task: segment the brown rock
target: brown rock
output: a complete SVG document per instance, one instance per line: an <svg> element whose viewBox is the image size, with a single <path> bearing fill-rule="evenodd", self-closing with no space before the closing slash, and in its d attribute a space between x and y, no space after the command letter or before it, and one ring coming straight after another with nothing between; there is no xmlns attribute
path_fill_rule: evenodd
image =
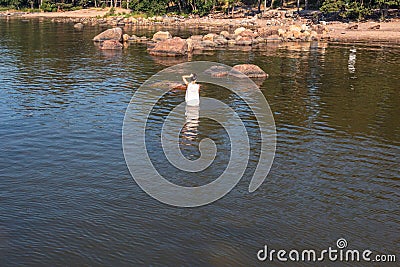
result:
<svg viewBox="0 0 400 267"><path fill-rule="evenodd" d="M319 34L323 34L329 31L328 27L321 24L317 24L319 25L313 25L312 30L316 31Z"/></svg>
<svg viewBox="0 0 400 267"><path fill-rule="evenodd" d="M241 35L239 34L246 30L246 28L242 27L235 29L234 34L237 35Z"/></svg>
<svg viewBox="0 0 400 267"><path fill-rule="evenodd" d="M166 87L170 90L186 90L186 85L180 82L170 81L164 81L160 82L156 82L148 85L151 87L156 88L166 88Z"/></svg>
<svg viewBox="0 0 400 267"><path fill-rule="evenodd" d="M232 70L241 72L242 73L251 78L265 78L268 76L261 68L256 65L252 64L242 64L238 65L235 65L232 69ZM232 75L236 76L234 72L231 72Z"/></svg>
<svg viewBox="0 0 400 267"><path fill-rule="evenodd" d="M226 37L224 37L228 40L235 40L237 36L234 34L230 34Z"/></svg>
<svg viewBox="0 0 400 267"><path fill-rule="evenodd" d="M188 52L192 52L194 50L200 50L204 48L201 44L202 41L198 40L194 40L190 38L187 39L188 47Z"/></svg>
<svg viewBox="0 0 400 267"><path fill-rule="evenodd" d="M238 36L236 39L236 44L239 45L252 45L253 41L254 40L250 37L246 37Z"/></svg>
<svg viewBox="0 0 400 267"><path fill-rule="evenodd" d="M194 35L190 37L192 40L197 41L202 41L203 40L203 36L201 35Z"/></svg>
<svg viewBox="0 0 400 267"><path fill-rule="evenodd" d="M184 84L180 84L174 87L173 88L173 89L178 90L186 90L187 88L188 87Z"/></svg>
<svg viewBox="0 0 400 267"><path fill-rule="evenodd" d="M159 31L157 32L156 32L153 36L152 40L156 42L163 41L169 39L173 38L172 37L172 35L167 31Z"/></svg>
<svg viewBox="0 0 400 267"><path fill-rule="evenodd" d="M78 30L82 30L84 26L82 23L76 23L74 26L74 28Z"/></svg>
<svg viewBox="0 0 400 267"><path fill-rule="evenodd" d="M213 66L208 69L204 71L204 72L212 77L226 77L228 75L228 71L226 67L222 66Z"/></svg>
<svg viewBox="0 0 400 267"><path fill-rule="evenodd" d="M318 35L316 31L311 31L310 36L309 36L311 40L318 40Z"/></svg>
<svg viewBox="0 0 400 267"><path fill-rule="evenodd" d="M276 35L278 34L278 30L274 29L266 28L261 28L260 30L259 28L259 33L261 37L267 37L272 35Z"/></svg>
<svg viewBox="0 0 400 267"><path fill-rule="evenodd" d="M212 43L217 36L217 34L212 33L208 33L210 34L205 35L202 40L205 41L212 41Z"/></svg>
<svg viewBox="0 0 400 267"><path fill-rule="evenodd" d="M266 43L271 42L280 42L281 40L281 38L277 35L272 35L268 37L267 37L266 41L268 42Z"/></svg>
<svg viewBox="0 0 400 267"><path fill-rule="evenodd" d="M213 41L207 40L205 40L200 43L202 47L215 47L216 45Z"/></svg>
<svg viewBox="0 0 400 267"><path fill-rule="evenodd" d="M128 42L128 41L130 38L131 37L127 34L123 34L123 40L124 42Z"/></svg>
<svg viewBox="0 0 400 267"><path fill-rule="evenodd" d="M356 25L351 25L346 28L347 29L354 30L358 29L358 24L354 24Z"/></svg>
<svg viewBox="0 0 400 267"><path fill-rule="evenodd" d="M123 48L123 46L119 41L115 40L104 40L100 45L100 49L105 50L119 50Z"/></svg>
<svg viewBox="0 0 400 267"><path fill-rule="evenodd" d="M229 38L227 37L231 34L227 31L221 31L220 35L224 37L225 38Z"/></svg>
<svg viewBox="0 0 400 267"><path fill-rule="evenodd" d="M291 34L293 36L290 36L296 38L294 39L299 39L301 36L302 35L300 31L295 31L291 32Z"/></svg>
<svg viewBox="0 0 400 267"><path fill-rule="evenodd" d="M134 35L130 36L130 38L128 40L128 42L137 42L138 37L135 35Z"/></svg>
<svg viewBox="0 0 400 267"><path fill-rule="evenodd" d="M377 30L380 29L380 25L378 24L379 25L375 25L368 28L369 29L373 30Z"/></svg>
<svg viewBox="0 0 400 267"><path fill-rule="evenodd" d="M228 40L221 36L218 36L215 40L214 38L214 43L220 46L222 46L227 45L228 41Z"/></svg>
<svg viewBox="0 0 400 267"><path fill-rule="evenodd" d="M255 34L253 33L254 32L248 29L246 29L240 33L239 36L246 37L254 38L255 36Z"/></svg>
<svg viewBox="0 0 400 267"><path fill-rule="evenodd" d="M178 37L173 38L158 42L153 48L149 48L148 51L151 55L162 56L182 56L187 54L188 52L188 46L187 41Z"/></svg>
<svg viewBox="0 0 400 267"><path fill-rule="evenodd" d="M256 40L258 43L265 43L266 41L266 39L262 37L257 37Z"/></svg>
<svg viewBox="0 0 400 267"><path fill-rule="evenodd" d="M289 31L294 32L301 32L301 30L302 30L300 26L296 25L290 25L289 27Z"/></svg>
<svg viewBox="0 0 400 267"><path fill-rule="evenodd" d="M236 45L236 41L234 40L228 40L228 46L232 46Z"/></svg>
<svg viewBox="0 0 400 267"><path fill-rule="evenodd" d="M98 41L98 42L106 40L110 40L121 41L122 39L122 33L123 33L121 28L118 27L116 28L109 29L101 33L93 38L93 41Z"/></svg>

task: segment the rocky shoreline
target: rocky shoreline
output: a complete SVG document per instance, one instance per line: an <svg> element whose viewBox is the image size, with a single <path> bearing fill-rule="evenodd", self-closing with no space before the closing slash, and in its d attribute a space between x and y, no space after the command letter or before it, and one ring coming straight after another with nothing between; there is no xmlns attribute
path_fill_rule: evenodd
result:
<svg viewBox="0 0 400 267"><path fill-rule="evenodd" d="M250 46L266 42L308 42L313 40L332 42L355 42L400 44L400 19L393 19L388 22L370 22L354 23L328 22L315 20L315 16L312 12L304 16L300 16L293 10L270 10L264 13L253 16L232 19L220 18L211 16L205 17L191 16L187 18L180 16L156 16L147 18L127 16L122 14L117 16L104 16L108 12L96 10L80 10L80 11L44 13L2 13L5 18L15 17L25 19L39 18L48 19L56 23L71 23L78 30L88 27L99 27L103 28L118 27L128 30L139 26L180 27L196 28L207 27L224 28L229 30L229 34L233 34L235 30L242 27L252 31L252 35L247 31L248 35L233 39L230 35L224 35L214 42L214 37L208 36L202 42L203 47L221 46L221 44ZM144 37L133 37L129 41L142 42L149 41ZM196 47L200 37L193 37L193 42ZM222 32L210 32L210 34L219 34Z"/></svg>
<svg viewBox="0 0 400 267"><path fill-rule="evenodd" d="M203 35L193 35L186 39L178 37L174 37L167 31L159 31L155 33L151 39L144 36L140 37L126 34L121 27L117 27L106 30L93 38L93 41L97 42L100 49L107 50L116 50L124 48L123 43L127 44L139 42L146 42L149 54L155 56L185 56L195 51L212 50L218 48L228 47L241 50L244 47L256 47L261 44L273 42L292 41L303 41L305 42L321 40L327 32L326 26L320 25L308 26L304 23L300 26L292 25L285 30L281 29L274 31L262 31L260 32L243 27L236 28L232 31L224 30L218 33L210 33ZM79 22L73 26L79 30L82 26Z"/></svg>

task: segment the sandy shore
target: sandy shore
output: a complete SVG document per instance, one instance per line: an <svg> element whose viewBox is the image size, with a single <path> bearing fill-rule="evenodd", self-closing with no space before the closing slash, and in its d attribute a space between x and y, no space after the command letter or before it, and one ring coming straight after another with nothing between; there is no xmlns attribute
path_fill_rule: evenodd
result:
<svg viewBox="0 0 400 267"><path fill-rule="evenodd" d="M338 42L354 42L377 43L389 43L400 44L400 19L393 19L389 22L372 22L354 23L328 22L326 26L329 30L324 37L324 40ZM68 18L77 20L78 19L91 19L103 17L108 11L108 9L93 8L89 9L85 9L65 12L44 12L20 14L18 15L26 19L31 18L46 18L55 19ZM205 25L224 26L228 25L236 27L242 26L244 21L249 21L249 18L225 19L218 19L200 18L194 19L186 19L173 23L187 26L196 25ZM252 28L260 28L262 29L269 28L273 29L284 28L291 24L304 23L295 20L287 22L283 25L268 26L268 19L257 19L251 21ZM114 13L124 13L128 10L118 8ZM349 29L349 26L353 26L357 24L358 28L356 29ZM379 25L379 29L371 29L371 27ZM3 16L12 14L10 13L2 12Z"/></svg>
<svg viewBox="0 0 400 267"><path fill-rule="evenodd" d="M44 12L30 13L22 15L22 17L27 18L36 18L40 17L45 18L88 18L103 17L108 11L108 9L92 8L88 9L84 9L72 11L60 12Z"/></svg>
<svg viewBox="0 0 400 267"><path fill-rule="evenodd" d="M330 41L349 42L357 42L380 43L384 42L400 44L400 20L396 20L391 22L379 23L375 22L353 23L349 24L341 23L334 23L328 25L329 30ZM358 25L358 29L349 29L348 30L349 26ZM371 27L377 26L378 25L379 29L371 29Z"/></svg>

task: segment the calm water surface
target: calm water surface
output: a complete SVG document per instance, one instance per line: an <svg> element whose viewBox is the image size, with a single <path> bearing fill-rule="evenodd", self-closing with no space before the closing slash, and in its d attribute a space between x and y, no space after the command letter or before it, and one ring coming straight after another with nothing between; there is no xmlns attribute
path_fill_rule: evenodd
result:
<svg viewBox="0 0 400 267"><path fill-rule="evenodd" d="M276 157L266 181L255 193L249 194L247 189L257 158L257 125L250 115L245 123L254 148L246 174L232 192L213 204L193 209L176 208L162 204L145 194L131 178L122 153L121 132L125 109L135 90L156 72L184 60L155 58L148 55L144 45L132 45L120 53L106 53L98 50L90 40L102 29L89 27L82 32L74 30L71 24L54 24L46 22L0 20L0 27L0 150L0 266L40 265L171 265L257 265L256 252L266 244L273 249L326 249L330 246L335 247L337 238L346 238L350 249L369 249L376 253L395 254L399 252L400 231L399 190L400 170L400 87L400 49L395 47L310 44L304 45L276 46L254 51L217 51L193 56L191 60L217 61L226 64L255 63L271 75L261 86L275 116L278 138ZM197 137L188 139L188 146L181 146L184 155L196 157L198 140L204 137L212 137L219 146L219 156L212 169L195 181L203 184L217 177L226 165L230 146L225 144L226 134L214 121L200 120ZM205 84L201 95L221 99L246 114L244 104L228 91ZM168 95L151 117L156 126L171 106L183 101L185 94L178 92ZM131 29L132 33L151 35L155 30ZM152 156L157 163L160 148L154 143ZM174 30L184 37L189 32Z"/></svg>

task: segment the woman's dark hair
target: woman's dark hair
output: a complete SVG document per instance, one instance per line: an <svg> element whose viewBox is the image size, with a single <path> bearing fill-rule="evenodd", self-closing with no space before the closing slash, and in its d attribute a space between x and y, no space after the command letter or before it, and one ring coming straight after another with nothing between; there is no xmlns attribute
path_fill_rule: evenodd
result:
<svg viewBox="0 0 400 267"><path fill-rule="evenodd" d="M191 74L192 78L191 76L191 81L196 81L197 79L197 75L194 73Z"/></svg>

